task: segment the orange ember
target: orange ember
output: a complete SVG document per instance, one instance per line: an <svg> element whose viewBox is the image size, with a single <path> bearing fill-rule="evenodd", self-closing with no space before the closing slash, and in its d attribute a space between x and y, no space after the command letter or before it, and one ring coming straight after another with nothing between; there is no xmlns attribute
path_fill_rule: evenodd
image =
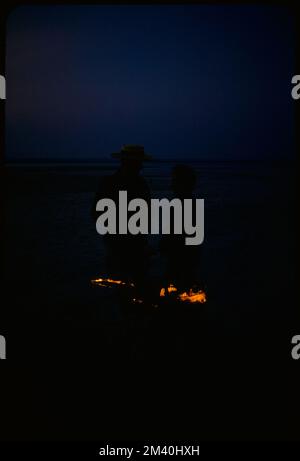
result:
<svg viewBox="0 0 300 461"><path fill-rule="evenodd" d="M199 290L195 291L193 289L180 293L179 293L177 288L172 284L170 284L166 287L161 287L159 295L161 297L165 297L176 292L175 299L183 302L194 303L206 303L206 294L203 290ZM110 288L114 286L118 286L134 288L136 286L131 282L127 282L122 280L118 280L109 278L98 278L96 279L92 279L91 283L102 287L106 287ZM138 304L142 304L144 301L138 298L133 298L131 302ZM158 307L156 304L154 307Z"/></svg>
<svg viewBox="0 0 300 461"><path fill-rule="evenodd" d="M99 279L95 279L91 280L91 283L94 284L105 287L109 287L114 285L118 285L134 287L134 284L129 282L126 282L121 280L117 280L109 278L97 278Z"/></svg>
<svg viewBox="0 0 300 461"><path fill-rule="evenodd" d="M201 290L194 292L191 288L188 293L186 292L184 292L180 294L179 295L180 300L186 302L195 303L199 302L200 303L205 303L206 301L206 295L204 291Z"/></svg>
<svg viewBox="0 0 300 461"><path fill-rule="evenodd" d="M171 284L166 288L168 289L164 288L161 288L160 293L160 297L164 297L166 294L166 289L168 294L172 292L177 292L177 288L172 284Z"/></svg>
<svg viewBox="0 0 300 461"><path fill-rule="evenodd" d="M206 301L206 295L204 291L202 290L194 291L191 288L188 292L178 293L177 299L178 299L184 302L197 303L205 303ZM166 295L167 294L178 291L176 287L172 284L171 284L166 288L161 288L160 293L160 297L165 297Z"/></svg>

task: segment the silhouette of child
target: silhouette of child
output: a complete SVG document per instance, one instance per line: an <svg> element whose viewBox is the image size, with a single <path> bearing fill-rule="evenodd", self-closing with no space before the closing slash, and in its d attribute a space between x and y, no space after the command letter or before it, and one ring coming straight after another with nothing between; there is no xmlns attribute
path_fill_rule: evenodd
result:
<svg viewBox="0 0 300 461"><path fill-rule="evenodd" d="M199 282L197 275L200 261L200 246L188 245L185 244L186 233L180 235L172 233L169 235L163 235L160 244L160 254L166 258L166 275L167 281L172 283L178 288L182 290L187 290ZM184 165L176 165L172 171L172 180L171 185L175 197L181 199L195 199L193 194L196 184L196 173L190 166ZM193 204L197 203L193 200Z"/></svg>

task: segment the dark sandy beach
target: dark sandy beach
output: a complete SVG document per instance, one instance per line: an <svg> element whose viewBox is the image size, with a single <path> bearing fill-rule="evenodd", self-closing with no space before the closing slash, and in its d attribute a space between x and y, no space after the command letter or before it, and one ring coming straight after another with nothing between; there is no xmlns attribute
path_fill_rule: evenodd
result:
<svg viewBox="0 0 300 461"><path fill-rule="evenodd" d="M283 385L290 386L287 374L282 371L289 355L290 336L296 320L296 268L295 182L293 165L253 163L204 163L194 164L199 176L197 195L205 200L205 237L200 267L203 273L207 294L207 303L199 307L199 312L184 311L179 315L171 311L152 314L142 312L126 317L121 313L116 290L90 286L90 280L104 272L104 248L90 215L90 211L99 176L113 171L102 166L50 166L7 167L5 173L6 202L5 269L5 310L7 314L7 328L15 337L9 344L18 344L17 357L26 361L37 359L48 367L49 358L65 365L64 379L50 377L49 370L36 369L37 377L34 382L34 401L44 403L25 410L33 413L34 423L28 426L25 412L17 426L13 420L10 427L20 431L20 437L46 437L90 439L103 438L146 438L151 434L156 440L169 434L178 439L198 437L244 438L250 433L258 437L289 437L296 433L296 426L286 417L294 401L293 394L287 394L280 408L276 397ZM155 197L168 196L171 162L146 167L144 173ZM73 387L77 377L79 362L81 378L91 393L80 400ZM150 277L162 275L163 270L160 259L156 255L150 269ZM57 420L58 403L54 393L64 395L64 415ZM108 378L111 367L118 376L113 385ZM43 391L45 383L51 390L46 399ZM197 416L197 426L190 418L190 410ZM174 397L171 391L175 382L178 395ZM137 365L130 371L131 358ZM152 238L152 244L158 246L158 238ZM281 362L281 375L277 376L277 368ZM70 363L75 363L76 372L70 369ZM129 423L128 417L133 411L134 419ZM163 376L158 368L163 362ZM92 395L99 395L97 403Z"/></svg>
<svg viewBox="0 0 300 461"><path fill-rule="evenodd" d="M49 322L58 327L102 327L107 323L118 324L121 320L116 300L115 290L92 288L90 279L105 274L103 239L97 234L91 215L91 206L99 178L104 174L110 174L115 166L108 164L99 165L9 166L5 170L6 230L6 284L12 305L17 307L17 316L26 322L45 325ZM256 329L265 323L274 324L290 321L293 315L293 304L295 273L295 217L294 213L295 191L294 170L291 164L271 164L256 162L202 162L194 163L198 176L197 196L205 199L205 237L202 249L202 259L199 263L208 294L207 312L209 320L215 328L227 331L241 331L245 329ZM170 197L170 173L173 162L150 164L144 170L144 174L151 188L153 197ZM150 276L163 276L162 261L157 253L152 260ZM157 249L159 237L150 237L152 244Z"/></svg>

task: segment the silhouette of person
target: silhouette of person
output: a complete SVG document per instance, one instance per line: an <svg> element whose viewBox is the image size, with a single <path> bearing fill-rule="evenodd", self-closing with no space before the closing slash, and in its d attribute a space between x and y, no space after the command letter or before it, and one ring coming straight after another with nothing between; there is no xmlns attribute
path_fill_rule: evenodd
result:
<svg viewBox="0 0 300 461"><path fill-rule="evenodd" d="M120 166L117 171L110 176L103 177L99 184L93 205L92 215L96 221L101 212L96 212L96 203L103 198L109 198L113 200L117 206L119 199L119 191L127 191L127 196L128 202L133 199L140 198L150 203L150 190L144 178L139 174L144 161L148 161L152 158L144 152L144 147L137 145L124 145L120 152L112 154L112 157L120 159ZM110 234L103 236L106 249L106 261L108 276L132 282L137 286L142 284L144 280L148 263L149 252L148 243L146 236L141 234L135 235L118 233L114 235ZM118 208L117 210L117 232L118 230ZM128 212L128 220L130 216L133 212Z"/></svg>
<svg viewBox="0 0 300 461"><path fill-rule="evenodd" d="M187 290L199 282L199 270L200 246L188 245L185 244L186 233L175 234L171 227L171 235L163 235L160 244L160 254L166 258L166 277L168 282L174 283L176 287L182 290ZM172 171L171 186L175 197L182 200L187 199L194 199L193 206L195 206L195 198L193 193L196 185L196 172L189 166L181 164L174 167ZM195 211L193 214L193 221L195 215Z"/></svg>

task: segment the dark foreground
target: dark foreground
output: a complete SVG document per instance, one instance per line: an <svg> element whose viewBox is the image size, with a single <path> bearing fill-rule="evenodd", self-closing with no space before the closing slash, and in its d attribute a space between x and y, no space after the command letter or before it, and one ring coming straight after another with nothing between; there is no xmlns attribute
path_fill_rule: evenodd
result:
<svg viewBox="0 0 300 461"><path fill-rule="evenodd" d="M152 311L139 305L127 314L121 309L118 290L93 287L89 281L105 272L103 244L90 217L90 209L99 176L106 173L107 166L97 167L7 168L5 174L6 225L5 232L5 329L18 339L17 355L19 360L62 361L67 367L76 362L83 366L79 377L72 368L68 379L58 382L44 370L33 386L35 396L45 403L34 407L35 422L26 428L22 417L17 426L25 438L35 433L40 437L67 437L92 438L107 437L124 438L190 437L215 438L250 437L291 438L297 431L289 412L294 401L293 394L285 394L284 405L278 396L279 391L287 392L289 377L290 339L297 323L296 265L296 188L293 164L272 165L256 163L204 163L196 165L199 175L198 197L205 198L205 239L201 267L207 292L207 303L196 308L159 308ZM155 197L169 196L170 164L156 164L144 170ZM54 422L57 402L52 393L45 399L43 392L45 381L55 391L67 395L65 416ZM163 277L163 262L156 253L150 268L149 279ZM78 396L78 384L83 380L92 393ZM77 411L86 417L84 424L75 417ZM138 366L139 376L136 381L137 366L130 370L133 359ZM111 383L108 378L117 372L118 378ZM135 419L129 425L128 416L132 411ZM191 419L191 413L199 420L195 426ZM152 246L158 246L158 239L152 239ZM91 397L96 394L99 387L99 400ZM93 416L88 416L87 406L91 408ZM97 410L102 414L95 424Z"/></svg>

